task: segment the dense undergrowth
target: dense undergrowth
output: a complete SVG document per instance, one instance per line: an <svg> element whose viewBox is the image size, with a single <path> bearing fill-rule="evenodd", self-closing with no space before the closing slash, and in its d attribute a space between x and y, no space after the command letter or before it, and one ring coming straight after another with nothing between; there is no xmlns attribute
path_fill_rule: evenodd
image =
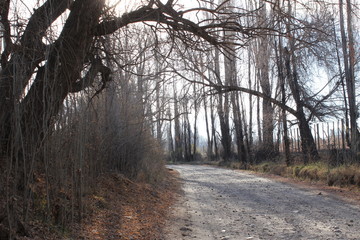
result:
<svg viewBox="0 0 360 240"><path fill-rule="evenodd" d="M23 225L26 234L17 234L16 239L21 240L50 240L65 239L69 240L82 239L91 239L95 240L110 239L117 239L121 240L138 239L148 240L157 239L162 239L163 229L164 228L169 207L174 203L176 194L179 190L179 182L175 172L168 172L164 171L161 177L161 181L156 184L150 184L141 180L133 181L123 175L118 173L104 174L98 177L95 181L94 191L90 194L83 196L83 202L85 206L81 221L72 224L60 225L41 217L42 214L32 215L32 219ZM0 240L9 238L6 236L0 235Z"/></svg>
<svg viewBox="0 0 360 240"><path fill-rule="evenodd" d="M103 176L110 176L114 174L120 174L132 181L154 185L162 185L165 175L165 158L161 144L150 131L151 127L144 116L142 106L138 103L135 92L131 95L128 91L125 100L125 94L102 95L89 102L86 96L69 99L59 115L53 127L40 146L35 146L33 150L28 152L22 156L15 154L0 159L0 176L0 239L15 239L26 238L31 239L39 233L48 237L38 239L60 239L55 237L49 237L60 232L66 231L86 218L90 208L88 198L99 190L98 180ZM112 99L112 105L108 102Z"/></svg>

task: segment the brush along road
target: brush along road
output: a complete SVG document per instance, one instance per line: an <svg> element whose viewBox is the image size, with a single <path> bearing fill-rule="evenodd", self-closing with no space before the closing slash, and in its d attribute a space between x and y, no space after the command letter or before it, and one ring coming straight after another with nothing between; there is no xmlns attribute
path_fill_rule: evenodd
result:
<svg viewBox="0 0 360 240"><path fill-rule="evenodd" d="M173 220L169 225L165 239L174 240L202 239L207 240L218 239L226 240L264 239L268 240L291 239L317 239L360 239L360 207L338 199L331 195L314 190L307 190L261 177L241 171L237 171L206 166L190 165L172 165L167 167L178 171L183 182L183 189L184 193L180 200L172 210Z"/></svg>

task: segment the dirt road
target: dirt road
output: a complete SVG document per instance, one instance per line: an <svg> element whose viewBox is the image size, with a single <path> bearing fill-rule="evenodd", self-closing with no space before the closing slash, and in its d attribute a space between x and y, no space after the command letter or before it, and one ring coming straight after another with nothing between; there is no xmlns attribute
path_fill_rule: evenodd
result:
<svg viewBox="0 0 360 240"><path fill-rule="evenodd" d="M330 195L313 190L309 191L247 173L206 166L182 165L172 165L168 167L179 171L183 182L184 198L173 208L174 221L169 225L167 239L176 240L201 239L205 240L220 239L224 240L261 239L307 239L332 239L360 239L360 208L340 200Z"/></svg>

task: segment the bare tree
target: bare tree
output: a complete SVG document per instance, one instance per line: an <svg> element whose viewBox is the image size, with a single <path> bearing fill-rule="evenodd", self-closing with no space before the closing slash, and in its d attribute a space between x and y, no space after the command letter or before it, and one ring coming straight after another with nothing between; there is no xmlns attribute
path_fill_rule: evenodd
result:
<svg viewBox="0 0 360 240"><path fill-rule="evenodd" d="M139 99L146 91L144 84L145 56L140 54L138 59L128 59L125 64L112 57L111 50L101 45L105 37L125 29L132 23L155 22L146 26L158 34L168 33L172 40L176 37L194 48L204 41L217 45L222 43L220 32L224 29L233 29L248 31L238 23L219 22L219 10L216 5L213 9L199 8L182 10L171 0L165 3L157 0L138 3L137 7L120 16L116 16L109 7L105 6L105 1L93 0L45 0L41 6L29 9L31 16L23 21L12 25L8 17L12 2L5 0L0 2L1 7L0 14L4 47L1 52L0 87L0 139L1 165L7 167L1 169L1 175L6 174L8 183L14 183L7 193L8 198L22 191L26 197L31 196L30 184L34 179L34 171L44 160L45 142L60 130L57 119L64 108L64 102L70 94L79 95L85 91L93 94L93 99L100 97L100 93L115 76L123 81L118 82L125 94L120 101L130 104ZM141 123L139 130L146 132L143 127L150 118L144 119L144 114L152 116L151 108L143 105L134 109L122 108L124 116L135 118L136 123ZM207 24L190 20L189 13L208 10L216 21ZM82 159L71 168L73 177L77 179L74 186L83 186L84 173L80 170L83 164ZM61 15L65 20L58 35L51 35L51 29ZM126 142L122 146L124 160L130 152L137 149L132 143ZM138 73L137 86L137 97L128 92L134 89L135 82L126 82L133 73ZM129 40L121 37L112 39L120 45L131 46ZM83 140L96 139L94 134L85 127ZM123 134L135 132L134 125L126 125L122 130ZM125 161L119 163L119 167L135 167L141 163L136 160L132 166ZM112 63L123 70L117 75L112 76ZM179 124L175 119L175 136L179 135ZM7 206L7 215L16 218L15 213L10 211L11 207ZM109 97L105 102L111 110L111 103L113 98ZM78 155L83 154L87 148L82 144ZM77 194L79 202L83 192L81 187ZM11 233L15 222L9 219ZM139 63L137 71L131 67ZM108 124L115 119L107 118ZM179 145L175 139L175 150ZM141 117L134 113L143 112ZM114 91L113 97L118 98ZM138 136L130 139L135 141ZM68 106L77 109L72 104ZM148 125L149 129L154 125ZM124 118L125 122L130 119Z"/></svg>
<svg viewBox="0 0 360 240"><path fill-rule="evenodd" d="M270 36L266 35L262 35L257 40L257 48L255 53L257 77L263 93L270 97L271 97L272 93L272 87L270 81L270 57L271 53L270 44ZM274 153L274 142L273 138L274 130L274 124L273 120L274 110L271 103L263 98L262 105L262 147L265 154L271 157ZM258 25L267 28L271 28L271 14L267 13L266 3L262 2L257 17Z"/></svg>
<svg viewBox="0 0 360 240"><path fill-rule="evenodd" d="M343 8L343 1L339 0L340 26L342 45L343 56L343 60L345 76L346 83L347 95L349 106L350 129L351 137L351 141L352 157L354 162L356 160L356 156L359 146L359 132L357 126L357 120L358 116L356 104L355 83L354 66L355 68L355 57L354 40L352 26L352 4L350 0L346 0L346 8L347 16L346 14L347 22L347 30L348 38L346 37Z"/></svg>

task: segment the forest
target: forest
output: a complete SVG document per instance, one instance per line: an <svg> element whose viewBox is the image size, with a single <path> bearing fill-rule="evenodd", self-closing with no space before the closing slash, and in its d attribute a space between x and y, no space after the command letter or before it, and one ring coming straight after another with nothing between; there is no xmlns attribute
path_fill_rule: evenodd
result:
<svg viewBox="0 0 360 240"><path fill-rule="evenodd" d="M156 184L162 180L166 162L214 162L225 165L236 162L240 168L246 169L266 161L283 163L290 166L296 163L309 164L320 161L333 166L352 166L359 163L360 135L358 125L359 110L358 89L360 51L359 38L359 3L353 0L163 0L46 0L28 1L0 0L0 235L12 240L22 232L21 228L34 217L34 210L48 221L61 226L80 221L86 208L82 198L94 190L96 179L104 174L120 173L129 178Z"/></svg>

